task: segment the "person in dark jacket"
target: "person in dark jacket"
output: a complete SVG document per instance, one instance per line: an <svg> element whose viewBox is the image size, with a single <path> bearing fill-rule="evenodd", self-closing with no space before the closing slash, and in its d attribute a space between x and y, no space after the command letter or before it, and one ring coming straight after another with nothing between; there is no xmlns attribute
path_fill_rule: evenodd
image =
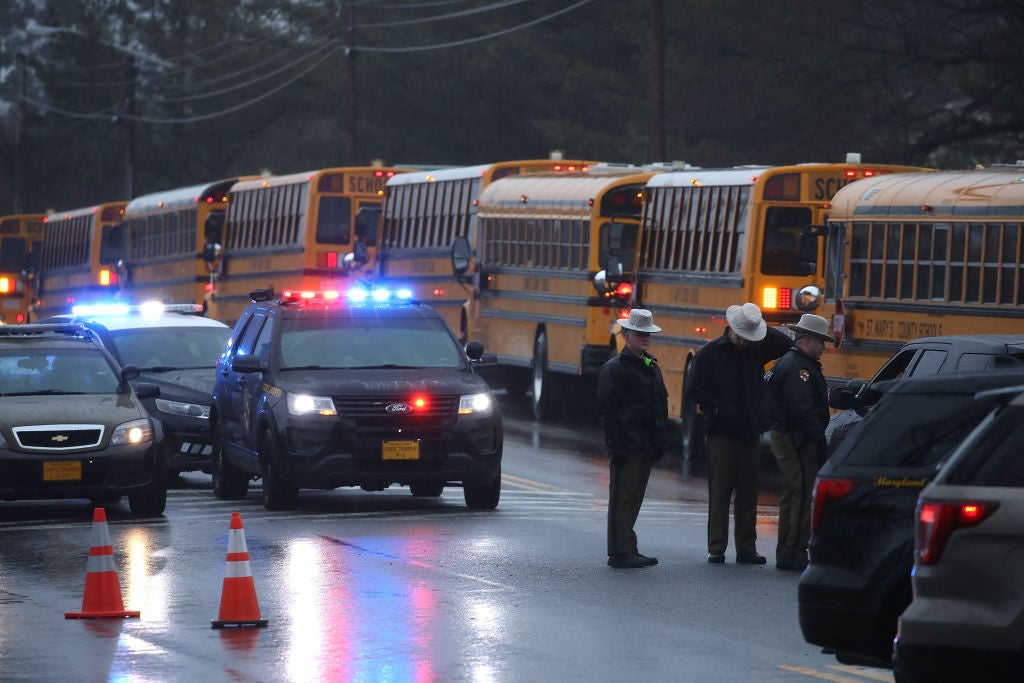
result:
<svg viewBox="0 0 1024 683"><path fill-rule="evenodd" d="M756 551L756 511L762 434L769 426L764 409L763 384L765 364L783 355L792 343L790 336L777 328L768 328L757 304L731 305L726 312L727 326L722 336L706 344L692 360L684 391L695 401L706 424L707 435L709 502L708 525L708 563L723 563L728 542L730 499L735 495L733 506L736 561L742 564L765 564L767 559Z"/></svg>
<svg viewBox="0 0 1024 683"><path fill-rule="evenodd" d="M835 341L828 335L829 323L824 317L804 313L798 324L788 326L797 334L792 348L776 362L769 375L767 401L772 428L770 433L772 450L778 464L782 484L779 509L776 567L780 569L802 571L808 564L807 551L810 533L810 516L814 479L824 456L825 431L829 420L827 389L820 362L826 343Z"/></svg>
<svg viewBox="0 0 1024 683"><path fill-rule="evenodd" d="M634 528L643 500L653 464L663 456L668 418L667 393L657 360L648 353L652 333L660 332L661 328L655 325L650 310L632 309L628 319L619 321L626 342L622 352L605 363L600 370L598 385L598 404L604 435L605 444L610 460L609 499L607 530L608 565L617 568L632 568L656 565L658 559L639 554Z"/></svg>

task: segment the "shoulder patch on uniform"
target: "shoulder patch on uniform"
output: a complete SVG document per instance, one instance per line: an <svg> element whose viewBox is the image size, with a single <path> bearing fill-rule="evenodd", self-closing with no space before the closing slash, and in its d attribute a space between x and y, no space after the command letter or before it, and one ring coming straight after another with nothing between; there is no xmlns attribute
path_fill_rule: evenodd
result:
<svg viewBox="0 0 1024 683"><path fill-rule="evenodd" d="M810 376L809 372L805 369L801 369L799 372L799 376L801 380L805 382L809 381L810 377Z"/></svg>

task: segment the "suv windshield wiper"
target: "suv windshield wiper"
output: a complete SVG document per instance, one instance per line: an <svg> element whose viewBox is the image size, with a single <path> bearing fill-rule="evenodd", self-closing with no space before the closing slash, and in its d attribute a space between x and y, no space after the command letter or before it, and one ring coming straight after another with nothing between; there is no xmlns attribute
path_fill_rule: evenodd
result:
<svg viewBox="0 0 1024 683"><path fill-rule="evenodd" d="M140 372L145 372L160 373L183 369L183 368L172 366L168 366L164 366L142 367L139 368Z"/></svg>
<svg viewBox="0 0 1024 683"><path fill-rule="evenodd" d="M416 369L421 366L416 366L393 364L381 364L379 365L365 365L355 366L351 369Z"/></svg>

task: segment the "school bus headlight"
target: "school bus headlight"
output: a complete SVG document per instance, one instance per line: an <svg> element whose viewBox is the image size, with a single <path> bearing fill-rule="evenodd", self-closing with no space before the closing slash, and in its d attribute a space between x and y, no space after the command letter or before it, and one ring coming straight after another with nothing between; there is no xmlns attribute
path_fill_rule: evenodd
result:
<svg viewBox="0 0 1024 683"><path fill-rule="evenodd" d="M489 393L480 393L478 394L461 396L460 398L458 414L463 415L473 414L478 415L490 415L493 409L493 399Z"/></svg>
<svg viewBox="0 0 1024 683"><path fill-rule="evenodd" d="M287 393L287 402L289 414L298 416L318 414L325 416L333 416L338 414L334 405L331 397L315 396L303 394Z"/></svg>
<svg viewBox="0 0 1024 683"><path fill-rule="evenodd" d="M144 419L140 419L122 424L116 427L112 433L111 438L111 445L140 445L152 442L153 438L153 433L152 428L148 420Z"/></svg>
<svg viewBox="0 0 1024 683"><path fill-rule="evenodd" d="M795 292L794 303L799 310L806 311L810 311L815 309L820 305L823 293L821 289L814 285L808 285Z"/></svg>

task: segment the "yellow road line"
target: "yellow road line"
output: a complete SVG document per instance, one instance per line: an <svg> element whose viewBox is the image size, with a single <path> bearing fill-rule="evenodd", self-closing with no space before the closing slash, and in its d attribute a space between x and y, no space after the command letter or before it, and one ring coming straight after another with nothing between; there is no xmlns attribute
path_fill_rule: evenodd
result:
<svg viewBox="0 0 1024 683"><path fill-rule="evenodd" d="M836 666L830 667L844 672L858 676L858 678L853 678L839 675L807 667L799 667L780 665L780 669L791 671L811 677L836 683L863 683L863 678L875 679L885 681L892 681L893 679L891 675L887 677L867 671L860 670L853 667L840 667Z"/></svg>
<svg viewBox="0 0 1024 683"><path fill-rule="evenodd" d="M527 490L537 490L537 492L557 492L561 494L575 494L580 493L568 488L563 488L539 481L535 481L531 479L525 479L515 476L502 471L502 480L506 483L525 488Z"/></svg>
<svg viewBox="0 0 1024 683"><path fill-rule="evenodd" d="M890 683L894 682L894 675L891 673L883 673L865 670L861 668L847 665L830 665L828 668L865 677L874 680Z"/></svg>

